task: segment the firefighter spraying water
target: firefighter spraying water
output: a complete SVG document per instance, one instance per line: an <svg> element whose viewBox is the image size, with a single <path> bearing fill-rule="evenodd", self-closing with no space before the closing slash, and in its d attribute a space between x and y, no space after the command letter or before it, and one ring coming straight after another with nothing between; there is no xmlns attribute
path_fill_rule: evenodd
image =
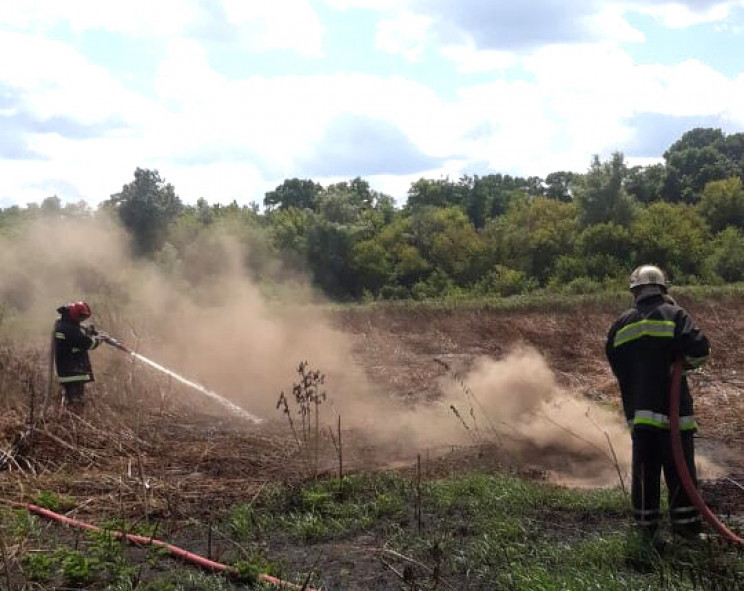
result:
<svg viewBox="0 0 744 591"><path fill-rule="evenodd" d="M80 324L92 316L91 308L85 301L69 303L57 309L60 317L55 324L52 343L52 358L56 365L59 381L64 389L66 406L73 412L79 412L83 409L84 395L84 384L95 380L88 353L102 343L107 344L146 364L152 368L199 392L217 402L237 416L257 424L264 420L248 412L225 398L201 385L186 378L125 346L122 342L103 332L99 332L94 326ZM48 393L43 406L47 406Z"/></svg>

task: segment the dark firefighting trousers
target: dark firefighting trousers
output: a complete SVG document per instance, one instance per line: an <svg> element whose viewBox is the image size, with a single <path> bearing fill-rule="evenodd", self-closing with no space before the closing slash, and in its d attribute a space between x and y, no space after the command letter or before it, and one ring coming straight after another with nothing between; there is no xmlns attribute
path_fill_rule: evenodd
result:
<svg viewBox="0 0 744 591"><path fill-rule="evenodd" d="M78 413L84 408L84 396L85 382L70 382L62 385L63 387L65 399L65 405L70 411Z"/></svg>
<svg viewBox="0 0 744 591"><path fill-rule="evenodd" d="M672 532L685 536L694 536L701 531L701 517L689 499L682 485L675 465L672 451L670 430L660 429L644 429L634 428L632 436L633 445L632 456L632 504L635 521L644 534L653 536L658 528L661 516L660 507L661 494L660 490L662 469L667 487ZM696 471L694 461L694 446L693 431L683 431L681 435L685 460L692 479L697 484Z"/></svg>

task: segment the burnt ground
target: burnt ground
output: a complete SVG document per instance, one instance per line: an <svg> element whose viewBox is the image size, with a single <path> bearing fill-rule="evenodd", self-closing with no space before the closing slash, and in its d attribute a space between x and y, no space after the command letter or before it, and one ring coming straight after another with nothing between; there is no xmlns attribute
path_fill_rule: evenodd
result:
<svg viewBox="0 0 744 591"><path fill-rule="evenodd" d="M63 415L46 422L25 445L29 462L21 454L0 477L0 498L31 502L39 491L50 490L76 500L73 516L99 523L109 518L211 521L225 515L232 504L253 502L270 483L292 483L307 477L307 464L285 422L279 419L247 429L240 421L202 409L182 407L174 409L140 408L134 417L130 408L118 410L93 406L85 420ZM498 359L521 343L533 346L545 357L561 384L578 395L617 406L619 395L604 358L604 340L607 329L620 310L606 311L588 304L584 309L548 312L394 307L342 309L331 313L335 326L353 337L355 357L373 382L395 397L413 401L437 398L437 382L447 371L441 361L464 363L483 355ZM714 302L686 304L710 338L714 352L709 364L691 378L701 432L697 447L725 465L729 474L701 486L711 508L719 514L741 516L744 505L744 322L744 297ZM509 464L509 458L475 448L455 449L424 462L424 477L433 477L471 470L516 470L531 478L544 478L542 471ZM370 535L328 545L327 551L315 550L322 559L316 566L326 572L342 571L349 562L370 561L367 577L385 587L385 578L379 579L379 541ZM344 465L347 473L399 466L412 471L412 457L381 457L380 449L368 449L363 438L347 434ZM319 475L335 473L337 462L333 440L323 436ZM308 569L308 554L300 547L272 547L278 558ZM24 422L23 415L8 413L1 422L5 441L12 441ZM204 552L203 541L189 548ZM536 450L536 454L548 458L547 450Z"/></svg>
<svg viewBox="0 0 744 591"><path fill-rule="evenodd" d="M620 408L619 390L605 359L604 346L607 329L623 309L609 310L588 303L583 309L549 312L512 310L393 308L374 310L355 308L339 314L338 324L357 337L357 357L377 383L404 398L434 398L438 396L437 381L446 371L440 361L466 363L482 355L499 359L520 344L534 347L545 357L561 385L583 397ZM697 302L680 300L711 341L712 355L705 367L688 376L695 403L695 410L700 428L696 444L699 451L724 466L729 473L720 479L701 483L708 505L724 514L741 515L744 511L744 364L744 298L738 297L721 301ZM457 466L470 465L470 461L458 459ZM545 454L547 450L536 450L537 454Z"/></svg>

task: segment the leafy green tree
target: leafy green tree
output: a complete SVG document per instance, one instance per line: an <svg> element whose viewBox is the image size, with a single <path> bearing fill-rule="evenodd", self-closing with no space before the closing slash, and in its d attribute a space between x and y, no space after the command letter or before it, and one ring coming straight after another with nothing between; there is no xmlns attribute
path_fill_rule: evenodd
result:
<svg viewBox="0 0 744 591"><path fill-rule="evenodd" d="M144 256L153 254L162 247L166 239L168 226L179 216L183 209L183 204L176 194L173 186L162 179L157 170L152 170L137 168L134 174L134 180L123 187L121 192L111 196L110 200L104 202L103 207L113 209L118 215L125 228L132 234L135 254Z"/></svg>
<svg viewBox="0 0 744 591"><path fill-rule="evenodd" d="M595 156L589 170L575 186L574 201L577 205L579 220L582 227L607 222L613 222L622 226L630 226L636 212L635 203L624 187L624 180L627 171L622 153L616 152L608 162L601 163L599 156Z"/></svg>
<svg viewBox="0 0 744 591"><path fill-rule="evenodd" d="M448 179L443 179L433 180L420 178L418 181L413 182L409 189L408 194L406 209L413 210L423 207L439 207L464 206L469 189L468 186L461 183L454 183Z"/></svg>
<svg viewBox="0 0 744 591"><path fill-rule="evenodd" d="M728 135L724 138L720 146L720 150L733 164L736 169L737 176L743 176L744 170L744 133L736 133Z"/></svg>
<svg viewBox="0 0 744 591"><path fill-rule="evenodd" d="M501 265L496 265L493 269L489 270L477 283L475 287L476 291L483 294L490 294L505 297L516 295L525 294L537 288L537 283L533 278L529 278L524 272Z"/></svg>
<svg viewBox="0 0 744 591"><path fill-rule="evenodd" d="M358 242L352 247L351 258L351 266L356 275L360 288L368 290L373 293L378 293L381 287L389 281L393 272L393 266L390 254L377 239L369 239Z"/></svg>
<svg viewBox="0 0 744 591"><path fill-rule="evenodd" d="M417 282L411 290L411 294L415 299L420 300L434 299L441 298L451 293L455 290L455 286L451 278L442 269L436 269L424 280Z"/></svg>
<svg viewBox="0 0 744 591"><path fill-rule="evenodd" d="M372 190L368 182L360 177L357 177L349 181L337 183L329 186L327 191L337 190L350 193L352 202L358 206L365 208L370 208L375 206L381 194L376 191Z"/></svg>
<svg viewBox="0 0 744 591"><path fill-rule="evenodd" d="M397 282L405 286L411 286L420 281L430 273L431 269L431 264L423 257L418 249L414 245L403 244L395 252L394 276Z"/></svg>
<svg viewBox="0 0 744 591"><path fill-rule="evenodd" d="M709 262L714 272L725 281L730 282L744 281L744 234L741 229L729 226L717 235L714 240Z"/></svg>
<svg viewBox="0 0 744 591"><path fill-rule="evenodd" d="M363 230L359 226L333 223L317 217L310 225L307 235L307 262L316 283L328 295L341 299L356 298L362 295L363 288L355 271L352 252L355 245L362 238Z"/></svg>
<svg viewBox="0 0 744 591"><path fill-rule="evenodd" d="M664 153L666 164L666 175L662 191L665 199L672 202L696 203L707 183L736 175L738 171L736 165L723 150L725 143L725 137L721 129L697 128L687 132Z"/></svg>
<svg viewBox="0 0 744 591"><path fill-rule="evenodd" d="M461 285L474 281L483 267L483 246L477 232L464 212L459 207L449 207L441 208L427 207L416 211L412 216L411 225L415 242L422 254L432 265L434 269L439 269Z"/></svg>
<svg viewBox="0 0 744 591"><path fill-rule="evenodd" d="M396 285L409 289L416 283L427 277L431 270L431 265L422 255L415 243L411 217L407 215L398 215L392 222L382 228L376 238L384 249L388 253L393 266L393 271L390 281Z"/></svg>
<svg viewBox="0 0 744 591"><path fill-rule="evenodd" d="M624 185L627 192L637 201L644 204L648 204L662 199L662 195L666 171L664 165L660 164L657 164L645 167L637 166L628 169L625 178Z"/></svg>
<svg viewBox="0 0 744 591"><path fill-rule="evenodd" d="M568 202L572 201L572 185L581 177L577 173L565 171L557 171L547 175L545 179L545 196L549 198L561 201Z"/></svg>
<svg viewBox="0 0 744 591"><path fill-rule="evenodd" d="M702 197L698 205L701 214L715 234L728 226L744 227L744 186L740 177L732 177L724 180L708 182L703 191Z"/></svg>
<svg viewBox="0 0 744 591"><path fill-rule="evenodd" d="M490 221L484 230L483 237L489 261L492 265L499 264L522 271L542 284L546 283L559 256L569 254L574 251L576 209L575 205L543 197L524 199L513 202L505 215Z"/></svg>
<svg viewBox="0 0 744 591"><path fill-rule="evenodd" d="M360 194L346 183L340 183L330 186L319 194L317 202L320 215L325 219L334 223L347 224L356 223L359 219L364 210L371 208L371 197L366 199L361 197Z"/></svg>
<svg viewBox="0 0 744 591"><path fill-rule="evenodd" d="M315 215L308 209L289 208L271 212L268 216L273 245L286 263L295 268L300 268L304 266L308 257L308 230L311 224L314 223Z"/></svg>
<svg viewBox="0 0 744 591"><path fill-rule="evenodd" d="M577 237L577 250L584 260L596 255L604 255L610 257L614 260L614 268L620 266L622 272L632 264L633 242L629 229L611 222L586 227Z"/></svg>
<svg viewBox="0 0 744 591"><path fill-rule="evenodd" d="M62 204L60 198L55 195L55 196L48 197L43 200L40 209L44 215L57 215L61 214L62 210Z"/></svg>
<svg viewBox="0 0 744 591"><path fill-rule="evenodd" d="M322 186L310 180L303 180L294 178L286 180L274 190L265 194L264 203L265 208L269 211L276 209L282 210L292 208L316 210L318 198L322 190Z"/></svg>
<svg viewBox="0 0 744 591"><path fill-rule="evenodd" d="M631 228L631 236L636 248L636 264L650 263L660 265L675 280L694 280L702 275L704 262L707 252L708 229L703 219L695 208L686 204L673 204L665 202L656 202L647 207Z"/></svg>
<svg viewBox="0 0 744 591"><path fill-rule="evenodd" d="M210 206L206 199L201 197L197 200L196 207L196 213L197 217L202 225L208 225L212 224L215 220L215 215L214 211Z"/></svg>
<svg viewBox="0 0 744 591"><path fill-rule="evenodd" d="M460 185L468 189L465 195L464 208L475 228L480 229L484 227L488 219L502 215L506 212L511 201L525 195L538 196L543 192L542 180L537 177L524 178L498 174L491 174L484 176L465 176L460 179Z"/></svg>

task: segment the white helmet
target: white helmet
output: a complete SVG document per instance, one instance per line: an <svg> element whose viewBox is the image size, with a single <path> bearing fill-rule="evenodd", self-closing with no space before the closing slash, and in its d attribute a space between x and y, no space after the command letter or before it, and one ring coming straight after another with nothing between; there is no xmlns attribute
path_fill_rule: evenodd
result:
<svg viewBox="0 0 744 591"><path fill-rule="evenodd" d="M648 285L655 285L661 287L665 292L667 287L665 276L661 269L653 265L643 265L636 268L630 275L630 290Z"/></svg>

